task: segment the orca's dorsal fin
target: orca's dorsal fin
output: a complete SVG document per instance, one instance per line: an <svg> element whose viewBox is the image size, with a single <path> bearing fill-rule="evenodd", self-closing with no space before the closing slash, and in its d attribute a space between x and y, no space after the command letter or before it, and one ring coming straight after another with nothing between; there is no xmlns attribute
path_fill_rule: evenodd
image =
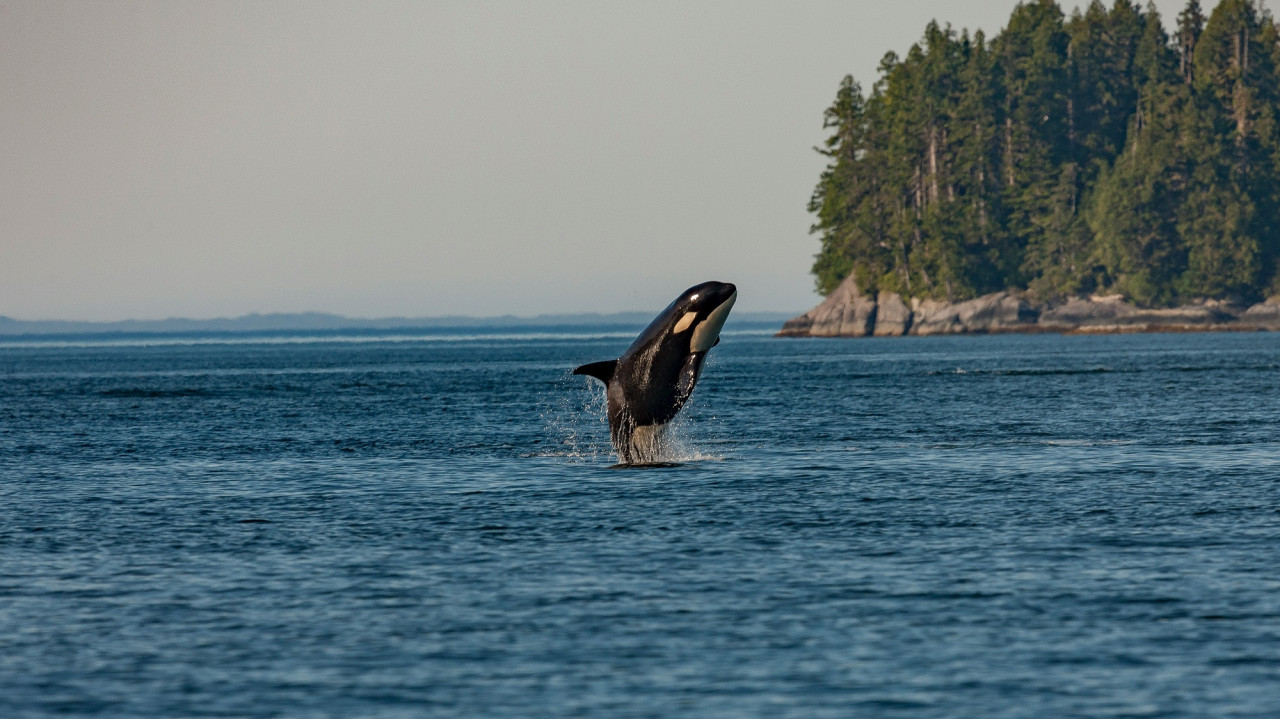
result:
<svg viewBox="0 0 1280 719"><path fill-rule="evenodd" d="M599 379L607 385L609 384L615 372L619 360L615 360L601 361L583 365L576 368L572 373L576 375L587 375Z"/></svg>

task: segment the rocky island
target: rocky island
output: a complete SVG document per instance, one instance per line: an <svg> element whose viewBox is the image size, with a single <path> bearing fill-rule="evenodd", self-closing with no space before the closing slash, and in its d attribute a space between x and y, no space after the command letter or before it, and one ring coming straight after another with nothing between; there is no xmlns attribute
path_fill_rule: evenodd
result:
<svg viewBox="0 0 1280 719"><path fill-rule="evenodd" d="M1053 0L1018 2L1005 28L991 36L930 22L921 40L902 54L886 53L870 91L846 76L822 118L830 134L818 151L828 159L808 206L820 244L812 270L823 303L783 325L782 336L875 336L1029 332L1088 333L1227 330L1280 330L1280 114L1280 27L1259 0L1219 0L1207 16L1198 0L1191 0L1167 25L1153 5L1115 0L1109 8L1099 1L1067 13Z"/></svg>

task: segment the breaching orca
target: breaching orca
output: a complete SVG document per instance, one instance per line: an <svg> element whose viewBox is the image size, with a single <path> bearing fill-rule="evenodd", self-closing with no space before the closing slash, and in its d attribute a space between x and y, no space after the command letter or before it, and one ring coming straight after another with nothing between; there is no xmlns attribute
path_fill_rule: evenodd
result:
<svg viewBox="0 0 1280 719"><path fill-rule="evenodd" d="M707 351L719 343L719 333L737 296L735 285L713 281L700 284L685 291L657 316L618 359L582 365L574 370L574 374L593 376L604 382L607 390L607 412L612 444L622 464L650 463L658 461L664 429L689 398L700 375Z"/></svg>

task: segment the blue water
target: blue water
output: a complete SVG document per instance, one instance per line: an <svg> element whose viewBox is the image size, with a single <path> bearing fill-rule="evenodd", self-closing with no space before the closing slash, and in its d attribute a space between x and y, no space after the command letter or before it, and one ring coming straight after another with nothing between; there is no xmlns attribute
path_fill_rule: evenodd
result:
<svg viewBox="0 0 1280 719"><path fill-rule="evenodd" d="M728 330L676 432L672 467L614 469L599 387L569 369L620 353L628 333L411 337L0 344L0 716L453 717L1259 717L1280 715L1280 333L784 340Z"/></svg>

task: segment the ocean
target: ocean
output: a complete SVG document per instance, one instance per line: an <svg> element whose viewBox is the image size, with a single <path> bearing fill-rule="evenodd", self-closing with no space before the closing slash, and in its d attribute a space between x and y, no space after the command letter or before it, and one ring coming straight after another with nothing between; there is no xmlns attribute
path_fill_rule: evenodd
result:
<svg viewBox="0 0 1280 719"><path fill-rule="evenodd" d="M599 382L569 374L575 365L618 356L635 330L602 328L273 337L178 337L0 342L0 717L1273 717L1280 714L1280 334L1040 335L777 340L761 329L736 329L732 318L675 430L664 467L614 467Z"/></svg>

